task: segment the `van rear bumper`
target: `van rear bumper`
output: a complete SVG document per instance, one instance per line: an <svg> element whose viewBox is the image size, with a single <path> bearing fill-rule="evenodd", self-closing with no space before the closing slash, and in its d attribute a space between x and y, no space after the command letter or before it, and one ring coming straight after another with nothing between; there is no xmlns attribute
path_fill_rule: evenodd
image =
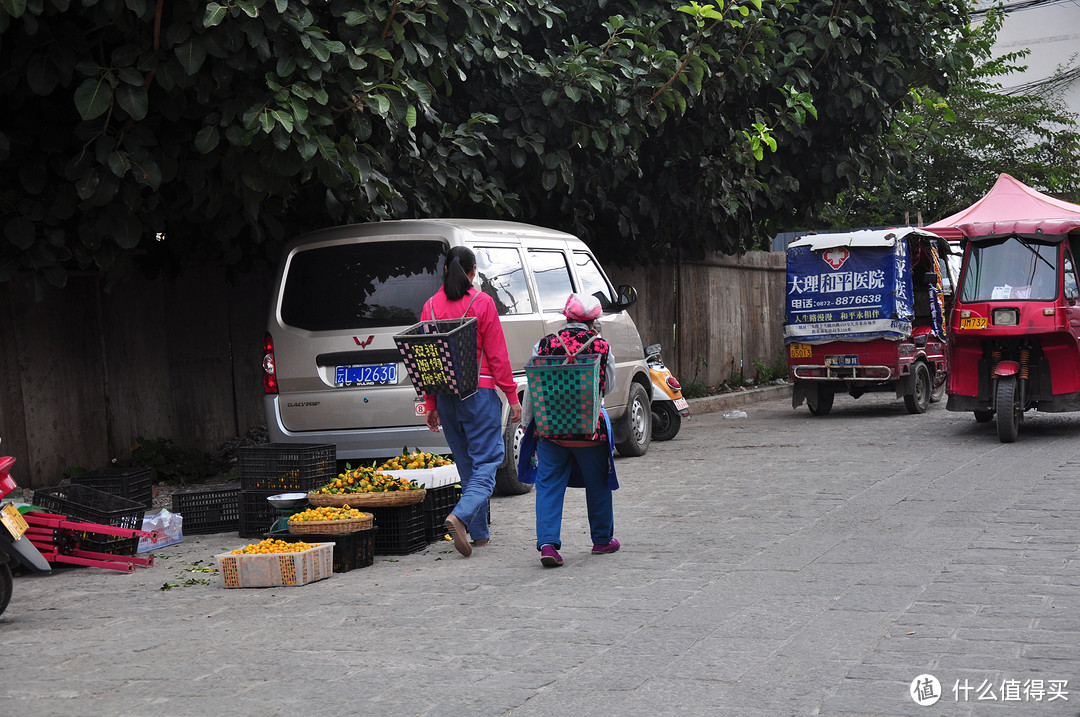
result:
<svg viewBox="0 0 1080 717"><path fill-rule="evenodd" d="M283 426L278 408L278 396L264 396L264 412L267 420L268 436L271 442L318 444L335 444L337 460L371 459L392 457L401 453L403 447L442 454L448 453L449 449L441 432L437 433L431 431L425 426L412 426L364 429L291 432Z"/></svg>

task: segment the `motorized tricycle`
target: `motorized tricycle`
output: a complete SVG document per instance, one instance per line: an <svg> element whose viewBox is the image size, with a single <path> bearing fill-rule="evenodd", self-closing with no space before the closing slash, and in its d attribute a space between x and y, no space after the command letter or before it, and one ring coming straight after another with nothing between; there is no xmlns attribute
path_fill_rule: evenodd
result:
<svg viewBox="0 0 1080 717"><path fill-rule="evenodd" d="M894 392L912 414L924 413L931 402L943 398L948 370L944 324L947 290L952 284L946 257L951 251L947 242L933 233L909 228L809 235L792 242L787 249L787 297L785 329L793 409L806 402L813 416L829 414L838 391L858 398L868 392Z"/></svg>
<svg viewBox="0 0 1080 717"><path fill-rule="evenodd" d="M1054 227L1044 222L1014 222L988 227L997 232L970 236L964 240L964 256L956 303L950 318L948 411L972 411L977 422L989 422L995 418L1000 442L1015 442L1025 411L1034 408L1042 412L1080 411L1080 292L1074 256L1080 242L1080 231L1066 226Z"/></svg>
<svg viewBox="0 0 1080 717"><path fill-rule="evenodd" d="M18 487L10 475L10 471L15 462L14 458L5 456L0 458L0 615L4 612L12 596L13 588L12 565L20 564L35 572L50 573L52 568L27 536L28 524L13 503L2 500Z"/></svg>

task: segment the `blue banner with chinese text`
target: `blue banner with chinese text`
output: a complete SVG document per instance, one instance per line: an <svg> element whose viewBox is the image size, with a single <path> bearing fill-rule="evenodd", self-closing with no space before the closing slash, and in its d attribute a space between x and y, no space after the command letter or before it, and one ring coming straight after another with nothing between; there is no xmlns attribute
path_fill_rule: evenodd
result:
<svg viewBox="0 0 1080 717"><path fill-rule="evenodd" d="M913 291L907 240L898 240L894 246L839 246L815 250L808 246L791 247L787 251L787 289L785 342L821 343L840 340L855 341L879 338L898 339L911 335L913 310Z"/></svg>

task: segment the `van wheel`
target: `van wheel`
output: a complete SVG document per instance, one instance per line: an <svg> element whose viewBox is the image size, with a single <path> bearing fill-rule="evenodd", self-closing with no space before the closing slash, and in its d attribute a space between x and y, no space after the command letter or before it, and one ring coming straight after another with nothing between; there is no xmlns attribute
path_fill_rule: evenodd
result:
<svg viewBox="0 0 1080 717"><path fill-rule="evenodd" d="M508 425L504 433L505 451L505 457L503 465L496 471L495 480L495 493L502 495L519 495L527 493L532 490L532 484L521 483L518 479L518 461L520 454L520 448L524 432L524 426L519 422Z"/></svg>
<svg viewBox="0 0 1080 717"><path fill-rule="evenodd" d="M633 382L630 388L626 414L628 438L615 446L621 456L633 457L643 456L647 451L651 440L651 424L652 420L649 397L644 388L639 383Z"/></svg>

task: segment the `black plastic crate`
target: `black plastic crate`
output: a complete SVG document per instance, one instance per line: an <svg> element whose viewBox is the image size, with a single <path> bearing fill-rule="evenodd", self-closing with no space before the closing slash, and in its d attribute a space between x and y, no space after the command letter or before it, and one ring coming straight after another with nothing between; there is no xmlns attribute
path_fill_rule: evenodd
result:
<svg viewBox="0 0 1080 717"><path fill-rule="evenodd" d="M211 488L193 488L175 492L172 497L172 512L180 514L183 519L183 532L190 535L228 532L240 530L240 483L232 483Z"/></svg>
<svg viewBox="0 0 1080 717"><path fill-rule="evenodd" d="M270 491L262 490L258 491L240 490L239 495L239 536L245 538L261 538L270 531L273 524L280 516L279 511L267 501L267 497L277 494L279 491Z"/></svg>
<svg viewBox="0 0 1080 717"><path fill-rule="evenodd" d="M35 490L32 503L48 512L65 515L72 521L92 523L136 530L141 530L146 508L141 503L80 484L71 484ZM135 555L138 544L138 537L125 538L88 532L80 532L80 543L83 550L121 555Z"/></svg>
<svg viewBox="0 0 1080 717"><path fill-rule="evenodd" d="M332 444L321 445L286 443L268 443L255 446L241 447L239 453L239 464L242 490L264 490L273 494L285 492L306 492L319 487L336 478L336 446Z"/></svg>
<svg viewBox="0 0 1080 717"><path fill-rule="evenodd" d="M425 534L425 540L429 543L442 539L446 534L444 523L447 517L453 509L460 497L461 489L459 484L453 484L431 489L427 489L425 498L422 503Z"/></svg>
<svg viewBox="0 0 1080 717"><path fill-rule="evenodd" d="M427 542L425 535L424 518L422 502L411 505L390 507L363 507L364 512L371 512L374 517L374 524L377 529L375 540L375 553L379 555L402 555L414 553L425 549Z"/></svg>
<svg viewBox="0 0 1080 717"><path fill-rule="evenodd" d="M137 502L149 509L153 507L152 469L148 467L110 467L95 469L71 477L71 484L87 485L92 488Z"/></svg>
<svg viewBox="0 0 1080 717"><path fill-rule="evenodd" d="M342 573L372 565L374 561L376 527L365 530L336 534L313 533L309 534L291 534L288 530L269 532L265 534L265 538L272 538L290 542L299 542L318 543L333 542L333 572Z"/></svg>

